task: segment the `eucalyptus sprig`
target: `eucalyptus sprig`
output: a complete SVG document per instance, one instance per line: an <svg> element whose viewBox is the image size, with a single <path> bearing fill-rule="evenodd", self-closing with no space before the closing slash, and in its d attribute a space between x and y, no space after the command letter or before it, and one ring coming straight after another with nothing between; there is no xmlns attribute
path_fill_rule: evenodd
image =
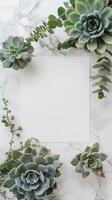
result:
<svg viewBox="0 0 112 200"><path fill-rule="evenodd" d="M96 89L92 92L96 94L97 94L99 99L101 99L107 96L106 95L105 93L109 92L108 85L111 84L112 84L112 82L110 78L112 69L112 62L109 58L105 56L106 57L102 57L99 59L98 60L96 64L92 66L95 71L96 69L96 73L95 75L91 77L93 81L93 82L92 86Z"/></svg>
<svg viewBox="0 0 112 200"><path fill-rule="evenodd" d="M44 38L48 36L48 32L49 33L53 34L54 32L53 30L57 27L62 27L63 25L62 26L62 21L58 18L54 17L56 16L50 15L48 18L48 22L43 22L43 24L39 26L36 27L32 32L29 37L26 38L26 42L29 44L31 44L33 42L39 42L37 41L41 38Z"/></svg>

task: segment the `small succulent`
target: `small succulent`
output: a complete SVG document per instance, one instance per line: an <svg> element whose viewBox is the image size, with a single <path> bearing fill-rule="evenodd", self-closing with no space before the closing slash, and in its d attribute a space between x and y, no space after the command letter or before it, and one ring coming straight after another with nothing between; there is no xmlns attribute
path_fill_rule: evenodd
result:
<svg viewBox="0 0 112 200"><path fill-rule="evenodd" d="M98 143L95 143L95 144L91 146L93 147L87 146L83 153L81 153L77 154L75 158L71 161L71 164L76 167L76 172L81 173L82 177L85 178L90 175L91 170L95 175L99 176L104 177L103 166L103 161L105 161L107 157L106 154L102 153L99 153L100 147Z"/></svg>
<svg viewBox="0 0 112 200"><path fill-rule="evenodd" d="M23 198L29 200L42 200L46 195L50 195L56 187L56 177L60 176L60 173L59 169L61 165L58 160L60 156L56 155L51 155L47 152L50 152L45 148L44 147L40 149L38 153L35 148L28 147L22 155L18 158L19 162L18 166L11 169L8 175L8 178L4 181L3 186L7 188L9 188L10 191L14 193L18 200L23 199Z"/></svg>
<svg viewBox="0 0 112 200"><path fill-rule="evenodd" d="M64 22L63 21L66 33L67 32L70 37L70 38L74 39L75 43L76 48L83 48L88 51L92 52L94 51L99 54L103 54L105 51L108 44L112 44L112 26L111 22L112 18L112 9L109 5L109 0L70 0L70 4L72 5L65 8L61 7L58 10L58 14Z"/></svg>
<svg viewBox="0 0 112 200"><path fill-rule="evenodd" d="M6 41L4 41L2 46L3 46L1 50L0 51L0 59L2 62L4 68L12 68L16 70L21 69L22 69L27 66L27 64L31 61L32 57L32 52L33 54L34 49L31 45L26 42L25 41L23 37L19 37L15 36L17 37L10 36Z"/></svg>
<svg viewBox="0 0 112 200"><path fill-rule="evenodd" d="M105 97L105 93L109 92L109 89L107 88L108 84L111 84L112 82L110 78L111 74L112 67L112 63L110 59L109 58L105 56L106 57L101 57L97 62L96 64L92 66L94 70L97 70L97 74L95 74L95 75L91 77L93 81L93 85L92 86L96 89L92 92L96 94L97 94L99 99L101 99Z"/></svg>

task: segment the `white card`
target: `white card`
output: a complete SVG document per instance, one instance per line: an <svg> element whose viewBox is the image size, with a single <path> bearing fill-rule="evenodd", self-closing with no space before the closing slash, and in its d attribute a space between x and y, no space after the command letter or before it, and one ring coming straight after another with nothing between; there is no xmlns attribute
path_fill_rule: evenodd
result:
<svg viewBox="0 0 112 200"><path fill-rule="evenodd" d="M24 129L24 134L27 136L32 136L37 137L40 141L47 142L85 142L89 140L89 57L39 57L34 59L31 63L30 74L24 72L24 76L21 77L20 100L21 113L21 117L22 125Z"/></svg>

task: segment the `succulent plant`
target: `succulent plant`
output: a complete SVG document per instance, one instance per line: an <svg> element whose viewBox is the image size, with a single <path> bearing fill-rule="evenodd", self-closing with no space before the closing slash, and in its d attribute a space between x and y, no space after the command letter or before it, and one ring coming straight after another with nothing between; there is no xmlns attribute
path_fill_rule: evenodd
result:
<svg viewBox="0 0 112 200"><path fill-rule="evenodd" d="M26 42L25 41L23 37L19 37L15 36L17 37L9 36L7 40L3 42L3 46L1 50L0 51L0 60L2 61L4 69L5 68L11 68L11 67L16 70L21 69L22 69L27 66L27 64L31 61L33 50L34 52L34 48L31 45Z"/></svg>
<svg viewBox="0 0 112 200"><path fill-rule="evenodd" d="M96 89L92 92L96 94L97 94L99 99L101 99L105 97L106 96L105 93L110 91L109 90L107 87L109 83L110 85L112 82L110 78L111 74L112 67L112 63L110 59L109 58L105 56L106 57L101 57L97 62L96 64L92 66L94 70L97 70L97 74L96 74L91 77L93 81L93 85L92 86Z"/></svg>
<svg viewBox="0 0 112 200"><path fill-rule="evenodd" d="M10 191L14 193L18 200L23 198L29 200L42 200L46 195L50 195L56 187L56 177L60 176L60 172L59 169L61 165L59 161L59 156L57 155L51 155L47 149L43 147L41 147L41 151L40 149L38 153L35 148L28 147L21 155L17 160L19 160L19 163L17 167L13 167L10 171L8 175L8 178L4 181L3 186L7 188L9 188Z"/></svg>
<svg viewBox="0 0 112 200"><path fill-rule="evenodd" d="M109 1L107 0L70 0L71 7L70 5L66 6L66 8L60 7L58 10L58 14L64 22L65 31L67 32L70 37L70 38L74 39L75 43L76 48L83 48L86 50L91 51L89 52L94 51L99 54L100 54L104 53L108 44L112 44L112 26L111 22L112 18L112 8L108 6Z"/></svg>
<svg viewBox="0 0 112 200"><path fill-rule="evenodd" d="M95 143L95 144L91 146L93 147L87 146L83 153L81 153L77 154L75 158L71 161L71 164L76 167L76 172L81 173L82 177L85 178L90 175L91 170L95 175L99 176L104 177L103 166L103 161L105 161L107 157L106 154L102 153L99 153L100 147L98 143Z"/></svg>

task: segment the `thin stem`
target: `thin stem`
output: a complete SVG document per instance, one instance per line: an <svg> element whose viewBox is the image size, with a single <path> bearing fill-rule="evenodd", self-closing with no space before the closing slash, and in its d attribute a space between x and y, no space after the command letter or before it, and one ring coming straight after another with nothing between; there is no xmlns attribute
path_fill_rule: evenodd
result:
<svg viewBox="0 0 112 200"><path fill-rule="evenodd" d="M13 147L14 142L14 138L15 136L19 137L20 135L21 134L17 131L21 131L23 129L19 126L20 127L16 126L15 122L15 118L11 113L11 111L8 107L8 99L7 101L4 97L3 100L4 108L3 108L5 112L4 116L2 118L2 122L4 123L5 127L8 127L11 133L11 137L9 145L9 151L10 153Z"/></svg>
<svg viewBox="0 0 112 200"><path fill-rule="evenodd" d="M12 134L11 139L9 145L10 145L9 148L9 152L11 152L13 146L14 138L15 135L13 131Z"/></svg>

